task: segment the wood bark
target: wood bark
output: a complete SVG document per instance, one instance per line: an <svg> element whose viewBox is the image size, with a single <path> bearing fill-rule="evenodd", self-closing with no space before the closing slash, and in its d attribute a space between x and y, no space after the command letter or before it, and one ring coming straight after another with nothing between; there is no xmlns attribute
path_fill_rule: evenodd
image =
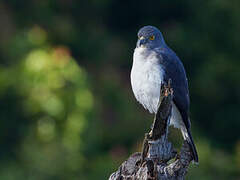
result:
<svg viewBox="0 0 240 180"><path fill-rule="evenodd" d="M183 142L180 152L177 154L172 145L168 140L168 131L169 123L171 115L172 105L173 92L170 86L170 80L168 85L161 85L161 91L160 104L158 108L158 111L154 119L151 131L149 133L145 134L145 138L143 144L143 149L141 153L137 152L132 155L124 162L122 164L117 171L111 174L108 180L183 180L187 172L188 167L193 158L190 147L186 141ZM175 158L173 162L170 163L168 162L174 158Z"/></svg>

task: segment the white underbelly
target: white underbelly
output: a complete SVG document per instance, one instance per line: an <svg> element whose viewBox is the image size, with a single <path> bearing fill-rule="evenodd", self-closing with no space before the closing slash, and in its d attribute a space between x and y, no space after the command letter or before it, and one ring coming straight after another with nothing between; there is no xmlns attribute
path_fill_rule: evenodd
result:
<svg viewBox="0 0 240 180"><path fill-rule="evenodd" d="M173 127L183 129L185 127L183 122L182 117L175 104L172 102L172 112L170 121L170 125L175 126Z"/></svg>
<svg viewBox="0 0 240 180"><path fill-rule="evenodd" d="M131 79L132 89L137 100L139 102L143 105L145 109L149 110L150 113L156 113L159 101L161 84L163 81L163 72L162 72L160 67L155 67L151 65L152 64L146 62L143 67L139 70L139 69L133 66L131 74Z"/></svg>
<svg viewBox="0 0 240 180"><path fill-rule="evenodd" d="M151 113L157 113L158 105L159 104L160 92L161 84L163 83L164 71L161 66L157 63L157 59L153 55L146 58L143 57L141 51L135 50L133 64L131 72L131 83L133 92L138 102L142 104L144 108L148 110ZM172 111L172 113L170 121L170 124L177 128L179 128L183 126L183 122L180 114L177 108L173 102Z"/></svg>

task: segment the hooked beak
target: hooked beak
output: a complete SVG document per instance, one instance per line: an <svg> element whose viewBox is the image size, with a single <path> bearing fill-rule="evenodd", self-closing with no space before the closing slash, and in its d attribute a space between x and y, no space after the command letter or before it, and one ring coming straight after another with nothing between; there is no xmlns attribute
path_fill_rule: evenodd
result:
<svg viewBox="0 0 240 180"><path fill-rule="evenodd" d="M142 37L138 40L137 45L137 47L145 47L145 45L147 41L148 40L143 37Z"/></svg>

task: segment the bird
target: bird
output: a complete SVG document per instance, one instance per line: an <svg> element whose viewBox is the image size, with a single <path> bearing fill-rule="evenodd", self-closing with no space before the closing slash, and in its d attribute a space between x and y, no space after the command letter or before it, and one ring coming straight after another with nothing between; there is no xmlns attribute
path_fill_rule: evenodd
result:
<svg viewBox="0 0 240 180"><path fill-rule="evenodd" d="M191 132L191 125L189 115L190 100L189 95L188 82L183 64L179 58L173 50L169 48L164 39L162 34L159 29L153 26L144 26L139 30L137 34L138 38L135 49L133 55L133 62L130 76L132 89L135 97L138 102L146 109L151 113L156 114L158 109L159 102L160 96L160 89L162 84L167 84L170 79L171 81L171 87L173 91L172 110L170 120L170 125L172 125L176 128L180 129L183 135L183 139L187 141L190 146L193 156L193 162L198 163L198 154L193 139Z"/></svg>

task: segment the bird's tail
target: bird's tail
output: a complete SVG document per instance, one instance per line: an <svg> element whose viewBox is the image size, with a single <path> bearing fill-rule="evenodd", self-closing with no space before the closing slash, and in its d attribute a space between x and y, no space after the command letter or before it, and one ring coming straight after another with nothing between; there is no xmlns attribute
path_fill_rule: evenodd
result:
<svg viewBox="0 0 240 180"><path fill-rule="evenodd" d="M184 128L186 129L182 130L182 133L185 141L186 140L188 142L191 148L193 155L193 161L196 163L198 163L198 155L193 139L189 128Z"/></svg>

